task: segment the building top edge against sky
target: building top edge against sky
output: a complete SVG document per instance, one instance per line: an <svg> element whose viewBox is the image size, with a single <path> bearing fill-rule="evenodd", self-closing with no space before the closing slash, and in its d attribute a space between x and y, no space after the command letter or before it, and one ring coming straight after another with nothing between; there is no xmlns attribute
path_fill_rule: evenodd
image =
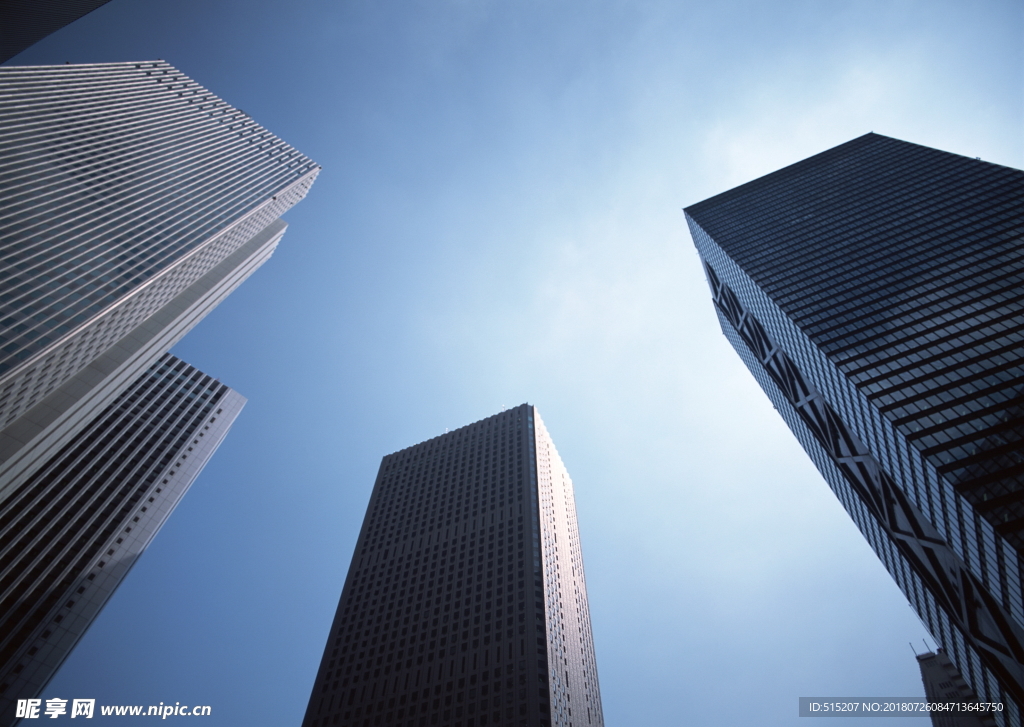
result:
<svg viewBox="0 0 1024 727"><path fill-rule="evenodd" d="M968 243L973 255L998 247L1000 256L1011 261L1024 225L1024 172L874 134L869 134L689 207L684 211L792 318L829 351L839 351L850 343L841 329L860 314L855 305L832 307L836 320L823 321L816 304L807 295L807 281L841 301L863 295L867 285L875 298L896 302L916 296L918 288L932 283L929 271L946 264L955 279L969 278L970 265L962 264ZM880 244L900 249L880 254ZM893 268L899 266L904 274L894 277ZM941 227L933 218L944 214Z"/></svg>
<svg viewBox="0 0 1024 727"><path fill-rule="evenodd" d="M998 164L978 158L958 154L872 132L860 136L726 190L684 207L683 211L693 216L707 213L711 208L730 203L740 204L744 201L749 201L752 196L785 183L806 173L811 169L841 162L859 153L862 148L877 144L891 144L914 148L920 151L988 164L1014 171L1022 171L1012 167Z"/></svg>
<svg viewBox="0 0 1024 727"><path fill-rule="evenodd" d="M945 251L953 239L949 234L922 237L919 233L931 215L949 210L948 226L954 228L979 211L1003 224L1012 219L1017 229L1024 220L1019 203L1016 210L1006 204L1010 197L1024 198L1024 171L876 134L870 133L684 208L684 212L737 261L758 284L776 296L781 307L788 310L788 297L801 298L794 275L777 275L782 248L815 258L822 277L842 277L848 273L836 265L858 259L867 247L886 237L907 245L912 235L916 246ZM965 204L964 195L973 195L972 204Z"/></svg>
<svg viewBox="0 0 1024 727"><path fill-rule="evenodd" d="M535 407L527 402L522 403L522 404L506 408L500 413L488 416L468 424L434 436L417 443L389 453L384 455L383 460L396 455L414 449L430 442L444 438L471 428L486 421L498 418L505 413L522 407L526 407L535 411Z"/></svg>

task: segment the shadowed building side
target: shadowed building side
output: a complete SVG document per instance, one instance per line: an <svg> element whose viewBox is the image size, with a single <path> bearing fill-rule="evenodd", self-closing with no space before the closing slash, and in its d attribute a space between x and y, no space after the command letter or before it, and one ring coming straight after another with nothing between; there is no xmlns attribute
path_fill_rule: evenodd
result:
<svg viewBox="0 0 1024 727"><path fill-rule="evenodd" d="M930 714L932 727L997 727L993 714L979 712L959 711L956 706L977 703L977 697L942 649L936 651L917 655L927 702L938 705L950 705L950 710L933 710Z"/></svg>
<svg viewBox="0 0 1024 727"><path fill-rule="evenodd" d="M5 62L45 37L109 2L109 0L0 0L0 63Z"/></svg>

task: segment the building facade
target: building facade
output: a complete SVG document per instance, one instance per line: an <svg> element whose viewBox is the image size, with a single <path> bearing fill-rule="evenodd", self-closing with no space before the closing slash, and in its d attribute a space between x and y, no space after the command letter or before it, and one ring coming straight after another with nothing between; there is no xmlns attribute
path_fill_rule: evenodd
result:
<svg viewBox="0 0 1024 727"><path fill-rule="evenodd" d="M1000 723L1018 725L1024 697L1024 615L1021 590L1024 519L1024 172L873 134L869 134L687 208L686 219L704 266L722 329L936 639L979 699L1007 704Z"/></svg>
<svg viewBox="0 0 1024 727"><path fill-rule="evenodd" d="M571 481L535 408L525 404L383 458L303 722L303 727L382 725L476 727L507 725L538 727L604 725Z"/></svg>
<svg viewBox="0 0 1024 727"><path fill-rule="evenodd" d="M167 64L158 62L0 68L0 288L0 475L0 503L16 480L102 409L272 254L286 227L279 215L304 197L320 167ZM43 452L36 445L45 438L51 446Z"/></svg>
<svg viewBox="0 0 1024 727"><path fill-rule="evenodd" d="M167 353L20 486L0 510L0 689L0 712L5 720L13 716L16 699L37 694L57 670L221 443L246 401L240 394Z"/></svg>
<svg viewBox="0 0 1024 727"><path fill-rule="evenodd" d="M917 655L923 685L927 702L939 705L949 705L949 709L939 709L931 711L930 716L932 727L995 727L996 723L991 712L969 711L959 709L959 705L968 705L979 702L977 697L948 657L941 648L936 651Z"/></svg>
<svg viewBox="0 0 1024 727"><path fill-rule="evenodd" d="M0 701L36 696L205 462L245 400L165 353L270 256L286 230L280 215L305 196L320 167L163 61L131 63L0 68L0 535ZM126 441L156 422L198 416L176 433L201 426L192 445L158 437ZM94 441L116 442L133 473L103 466L110 453L89 449ZM220 414L173 408L196 399L219 402ZM110 419L134 397L157 391L159 399ZM149 512L132 525L121 517L132 511ZM185 457L188 467L166 464ZM148 491L150 504L135 502ZM79 468L92 461L88 476Z"/></svg>

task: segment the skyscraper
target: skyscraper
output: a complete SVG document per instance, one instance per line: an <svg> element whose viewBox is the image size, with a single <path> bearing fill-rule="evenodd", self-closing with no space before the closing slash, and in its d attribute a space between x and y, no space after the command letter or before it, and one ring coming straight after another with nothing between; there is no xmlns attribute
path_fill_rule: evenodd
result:
<svg viewBox="0 0 1024 727"><path fill-rule="evenodd" d="M320 167L164 62L71 66L0 68L0 175L3 196L0 229L0 503L16 479L59 445L77 425L93 417L270 256L286 228L279 215L305 196ZM51 443L45 450L30 446L45 436Z"/></svg>
<svg viewBox="0 0 1024 727"><path fill-rule="evenodd" d="M303 722L303 727L374 725L480 727L497 725L578 727L604 725L571 481L535 408L525 404L383 458Z"/></svg>
<svg viewBox="0 0 1024 727"><path fill-rule="evenodd" d="M287 228L280 215L304 197L320 169L316 164L164 62L0 68L0 538L0 700L30 697L41 688L195 476L241 407L242 397L164 353L270 256ZM199 427L193 444L152 434L148 440L123 440L176 417L179 440L187 427ZM105 469L109 453L90 448L100 439L117 444L122 469ZM219 414L174 408L218 400ZM140 409L131 397L160 390L161 394ZM136 524L126 524L122 516L141 511Z"/></svg>
<svg viewBox="0 0 1024 727"><path fill-rule="evenodd" d="M238 393L167 353L32 475L4 502L0 516L0 725L13 718L15 699L34 696L45 686L216 450L246 401Z"/></svg>
<svg viewBox="0 0 1024 727"><path fill-rule="evenodd" d="M1024 616L1021 591L1024 536L1024 248L1024 172L873 134L869 134L687 208L686 219L705 268L722 329L936 639L982 701L1005 701L1008 710L996 718L1018 726L1024 695Z"/></svg>

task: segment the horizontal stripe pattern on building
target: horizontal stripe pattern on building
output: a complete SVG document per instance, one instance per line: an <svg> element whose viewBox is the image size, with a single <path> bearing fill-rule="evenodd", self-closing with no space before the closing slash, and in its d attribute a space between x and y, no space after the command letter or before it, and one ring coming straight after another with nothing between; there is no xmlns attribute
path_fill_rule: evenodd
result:
<svg viewBox="0 0 1024 727"><path fill-rule="evenodd" d="M166 63L154 62L71 66L0 68L0 192L4 196L0 227L0 426L7 424L304 197L320 169L315 163Z"/></svg>
<svg viewBox="0 0 1024 727"><path fill-rule="evenodd" d="M220 382L167 353L3 503L0 516L0 710L11 699L36 691L47 681L142 551L150 542L227 433L246 400Z"/></svg>

